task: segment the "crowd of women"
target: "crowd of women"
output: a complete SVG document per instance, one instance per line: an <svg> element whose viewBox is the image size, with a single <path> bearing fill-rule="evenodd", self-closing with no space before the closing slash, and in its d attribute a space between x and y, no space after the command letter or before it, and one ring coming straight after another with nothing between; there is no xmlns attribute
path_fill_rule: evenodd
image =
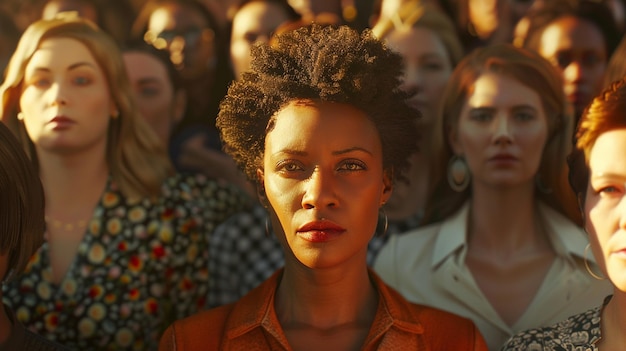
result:
<svg viewBox="0 0 626 351"><path fill-rule="evenodd" d="M293 0L159 0L125 1L75 0L6 1L0 10L0 69L0 218L0 350L626 350L626 156L626 38L626 3L619 0L484 1L452 0L297 1Z"/></svg>

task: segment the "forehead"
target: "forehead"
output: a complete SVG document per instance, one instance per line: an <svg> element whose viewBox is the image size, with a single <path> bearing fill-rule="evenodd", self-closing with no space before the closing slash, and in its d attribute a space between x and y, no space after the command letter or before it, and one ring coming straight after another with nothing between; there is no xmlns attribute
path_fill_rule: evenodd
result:
<svg viewBox="0 0 626 351"><path fill-rule="evenodd" d="M208 27L209 23L207 21L201 14L189 7L181 4L170 3L159 7L152 12L149 19L148 28L149 30L158 31L178 29L185 29L193 27L202 28Z"/></svg>
<svg viewBox="0 0 626 351"><path fill-rule="evenodd" d="M450 59L444 44L439 36L433 31L427 28L421 27L402 27L392 30L389 34L386 39L388 46L399 53L404 56L420 56L426 54L436 54L448 59Z"/></svg>
<svg viewBox="0 0 626 351"><path fill-rule="evenodd" d="M572 16L564 16L550 23L543 31L540 38L540 51L544 54L548 55L560 51L566 50L583 51L587 50L604 51L605 45L605 40L599 28L589 21Z"/></svg>
<svg viewBox="0 0 626 351"><path fill-rule="evenodd" d="M275 123L274 127L268 134L266 141L271 143L279 149L282 145L298 145L302 147L311 146L318 149L326 146L338 148L346 147L351 144L358 144L364 147L377 149L381 148L380 136L374 122L361 110L349 104L325 102L293 101L274 114Z"/></svg>
<svg viewBox="0 0 626 351"><path fill-rule="evenodd" d="M474 83L467 99L467 105L474 106L495 106L526 105L533 106L538 109L542 110L541 98L537 92L512 77L506 75L488 72L480 75Z"/></svg>
<svg viewBox="0 0 626 351"><path fill-rule="evenodd" d="M126 66L128 74L132 81L146 77L157 78L165 82L169 81L166 67L159 59L150 54L143 52L132 51L130 52L125 52L123 55L124 62Z"/></svg>
<svg viewBox="0 0 626 351"><path fill-rule="evenodd" d="M605 173L612 173L626 175L626 144L626 128L621 128L608 131L600 134L593 146L589 155L589 164L592 174L599 176Z"/></svg>
<svg viewBox="0 0 626 351"><path fill-rule="evenodd" d="M54 38L44 39L39 45L37 49L33 54L27 66L39 65L50 66L59 66L70 65L77 62L81 62L92 63L98 70L100 68L91 52L86 45L75 39L58 37L60 38Z"/></svg>

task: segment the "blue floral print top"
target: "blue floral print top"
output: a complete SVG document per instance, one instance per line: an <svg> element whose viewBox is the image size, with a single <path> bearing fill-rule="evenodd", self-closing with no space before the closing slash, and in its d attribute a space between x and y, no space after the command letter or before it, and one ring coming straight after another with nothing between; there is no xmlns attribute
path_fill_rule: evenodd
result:
<svg viewBox="0 0 626 351"><path fill-rule="evenodd" d="M48 246L47 242L34 254L24 274L4 288L4 302L12 307L18 319L31 330L61 344L79 350L157 350L159 336L170 323L203 309L206 304L208 273L208 237L215 227L233 213L245 208L249 203L248 197L236 187L223 184L200 175L178 175L166 180L160 197L154 201L147 199L131 202L121 193L115 183L110 180L89 224L76 256L60 284L52 282Z"/></svg>

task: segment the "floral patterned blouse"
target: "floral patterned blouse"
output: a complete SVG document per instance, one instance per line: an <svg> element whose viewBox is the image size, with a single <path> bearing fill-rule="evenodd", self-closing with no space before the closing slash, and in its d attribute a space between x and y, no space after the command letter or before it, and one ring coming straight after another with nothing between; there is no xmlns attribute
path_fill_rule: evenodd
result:
<svg viewBox="0 0 626 351"><path fill-rule="evenodd" d="M611 298L609 295L604 301L603 305L579 314L573 316L552 326L533 329L525 331L511 337L507 343L502 347L501 351L599 351L596 345L601 338L601 319L602 309L607 305Z"/></svg>
<svg viewBox="0 0 626 351"><path fill-rule="evenodd" d="M208 238L213 229L233 213L245 208L249 202L249 198L236 188L198 175L177 175L165 181L160 198L152 202L148 199L131 202L121 193L115 183L110 180L89 224L76 256L61 282L56 285L51 279L49 249L46 241L33 256L24 274L15 281L4 286L4 302L14 310L18 319L31 330L63 345L79 350L156 350L161 332L174 321L203 309L206 304L208 273Z"/></svg>

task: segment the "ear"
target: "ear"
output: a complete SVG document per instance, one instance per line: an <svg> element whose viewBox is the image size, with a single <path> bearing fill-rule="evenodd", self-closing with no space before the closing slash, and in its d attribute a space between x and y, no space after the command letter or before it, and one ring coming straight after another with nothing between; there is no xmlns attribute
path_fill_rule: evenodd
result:
<svg viewBox="0 0 626 351"><path fill-rule="evenodd" d="M458 155L462 155L463 153L463 149L459 141L458 133L458 129L451 127L447 127L447 132L448 142L454 154Z"/></svg>
<svg viewBox="0 0 626 351"><path fill-rule="evenodd" d="M182 119L186 110L187 106L187 95L184 90L180 89L174 96L173 117L172 124L177 125Z"/></svg>
<svg viewBox="0 0 626 351"><path fill-rule="evenodd" d="M265 208L269 208L269 202L266 195L264 184L264 171L258 167L257 172L257 179L256 184L257 196L260 202L263 206Z"/></svg>
<svg viewBox="0 0 626 351"><path fill-rule="evenodd" d="M113 119L118 118L120 113L119 110L114 101L112 101L111 104L110 108L110 112L109 114Z"/></svg>
<svg viewBox="0 0 626 351"><path fill-rule="evenodd" d="M383 173L383 191L381 199L381 206L388 202L388 201L391 196L393 189L393 171L389 170L388 170Z"/></svg>

